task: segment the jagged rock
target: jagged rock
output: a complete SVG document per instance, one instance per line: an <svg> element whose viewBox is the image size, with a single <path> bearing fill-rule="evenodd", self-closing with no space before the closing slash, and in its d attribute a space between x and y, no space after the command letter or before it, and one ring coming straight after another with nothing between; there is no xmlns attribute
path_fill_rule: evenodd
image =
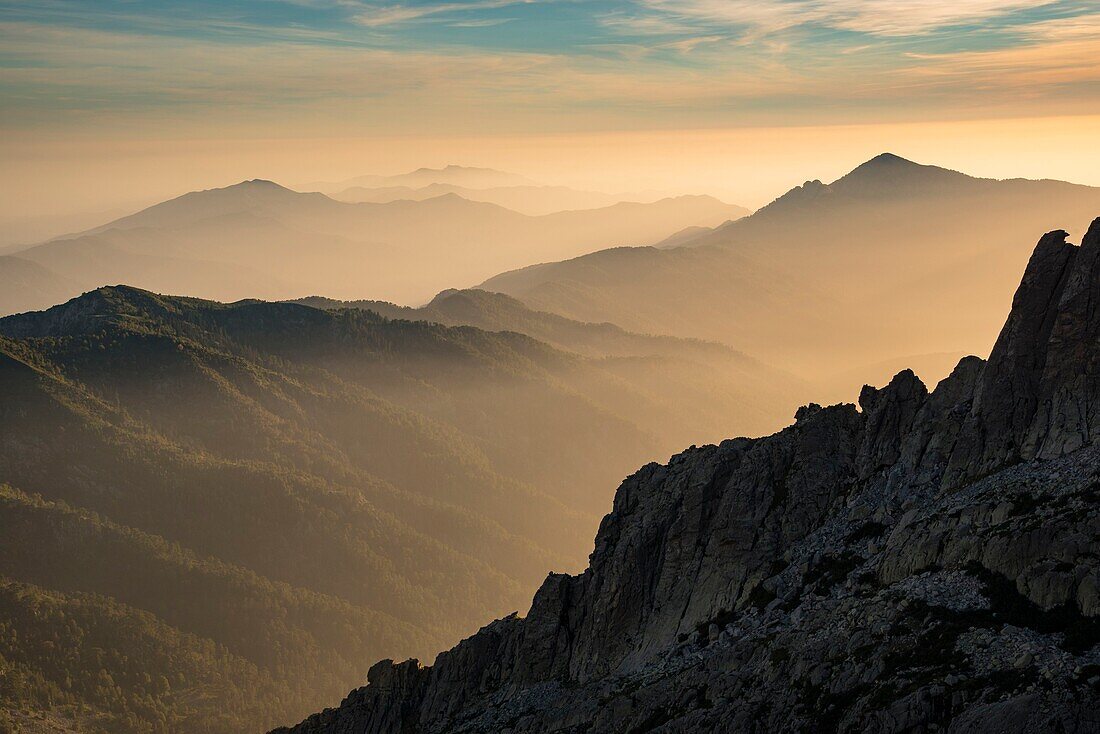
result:
<svg viewBox="0 0 1100 734"><path fill-rule="evenodd" d="M1041 239L1027 267L1007 321L995 345L977 391L958 446L951 460L947 480L954 485L1023 459L1057 457L1090 443L1100 419L1096 398L1100 396L1100 372L1096 344L1100 329L1097 311L1097 284L1100 277L1100 219L1092 223L1079 248L1067 243L1065 231L1051 232Z"/></svg>
<svg viewBox="0 0 1100 734"><path fill-rule="evenodd" d="M1100 415L1100 218L1077 249L1059 232L1044 236L1031 260L989 362L968 357L931 392L908 370L881 389L863 388L859 406L803 407L792 426L772 436L689 449L664 465L646 465L623 483L597 535L588 570L577 576L551 574L536 594L528 615L497 621L438 657L431 669L386 661L371 669L368 684L335 708L301 722L293 732L749 732L1100 732L1100 695L1091 680L1100 669L1100 444L1093 444Z"/></svg>
<svg viewBox="0 0 1100 734"><path fill-rule="evenodd" d="M891 467L898 462L903 438L910 433L915 417L928 398L928 390L910 369L897 374L888 386L880 391L866 385L860 393L859 403L865 417L865 427L859 454L860 478L865 480L880 470Z"/></svg>
<svg viewBox="0 0 1100 734"><path fill-rule="evenodd" d="M310 717L300 725L336 734L350 734L361 731L400 732L416 725L419 704L429 672L413 659L396 665L393 660L383 660L372 666L368 673L368 686L351 692L338 708L330 709Z"/></svg>

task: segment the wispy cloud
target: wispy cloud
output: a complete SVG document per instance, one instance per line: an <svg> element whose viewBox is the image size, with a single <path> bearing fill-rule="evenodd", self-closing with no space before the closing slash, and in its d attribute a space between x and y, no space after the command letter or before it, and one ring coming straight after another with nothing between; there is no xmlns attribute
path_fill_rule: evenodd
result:
<svg viewBox="0 0 1100 734"><path fill-rule="evenodd" d="M475 28L484 28L497 26L514 21L516 18L503 17L505 18L497 18L476 20L454 21L449 24L454 27Z"/></svg>
<svg viewBox="0 0 1100 734"><path fill-rule="evenodd" d="M677 35L697 32L697 26L689 22L686 18L682 20L676 19L667 14L641 14L617 11L597 16L601 25L614 31L626 34L637 35Z"/></svg>
<svg viewBox="0 0 1100 734"><path fill-rule="evenodd" d="M907 79L921 82L922 86L938 89L983 89L995 83L1003 94L1034 99L1058 95L1068 88L1085 85L1095 89L1100 79L1100 33L1086 37L1064 37L1058 41L1015 48L935 54L909 54L916 64L901 73Z"/></svg>
<svg viewBox="0 0 1100 734"><path fill-rule="evenodd" d="M803 25L812 24L882 36L902 36L919 34L959 24L972 23L1014 11L1051 5L1050 0L641 0L642 7L673 19L699 19L756 32L772 33Z"/></svg>
<svg viewBox="0 0 1100 734"><path fill-rule="evenodd" d="M1020 36L1040 42L1061 41L1067 40L1100 38L1100 12L1072 17L1064 17L1042 21L1030 24L1019 29Z"/></svg>
<svg viewBox="0 0 1100 734"><path fill-rule="evenodd" d="M89 14L84 0L52 0L26 9L32 19L0 23L0 126L56 125L78 130L89 121L129 119L134 124L203 126L230 119L368 131L444 130L462 125L481 130L681 125L711 126L955 116L1014 109L1020 114L1089 114L1100 109L1100 14L1077 0L1040 3L1011 0L760 0L486 0L388 3L383 0L222 0L207 18L184 16L166 4L155 13L127 0L101 0L110 9ZM249 14L257 5L279 8L279 16Z"/></svg>
<svg viewBox="0 0 1100 734"><path fill-rule="evenodd" d="M669 48L684 53L691 53L700 47L724 42L728 40L727 37L719 35L706 35L704 36L693 36L677 40L664 43L662 47Z"/></svg>
<svg viewBox="0 0 1100 734"><path fill-rule="evenodd" d="M369 27L379 27L392 25L428 17L498 9L510 6L534 3L537 0L473 0L468 2L406 3L382 6L367 6L353 15L353 19L356 23ZM488 19L490 25L500 24L501 19ZM477 23L486 21L466 21Z"/></svg>

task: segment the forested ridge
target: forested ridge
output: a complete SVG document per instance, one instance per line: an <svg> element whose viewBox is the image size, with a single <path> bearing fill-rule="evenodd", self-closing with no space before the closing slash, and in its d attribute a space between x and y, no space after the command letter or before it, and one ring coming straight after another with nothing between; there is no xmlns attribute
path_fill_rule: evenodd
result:
<svg viewBox="0 0 1100 734"><path fill-rule="evenodd" d="M46 731L242 731L286 723L362 681L364 662L380 656L430 655L475 629L479 620L518 609L549 568L576 569L610 488L631 467L681 438L641 427L644 416L679 410L681 426L698 404L654 401L652 387L671 363L660 354L586 356L521 334L397 319L361 309L321 310L301 305L246 302L228 305L116 287L99 289L51 310L0 319L0 568L8 614L2 695L12 712L48 712L35 725ZM698 363L699 378L715 367Z"/></svg>

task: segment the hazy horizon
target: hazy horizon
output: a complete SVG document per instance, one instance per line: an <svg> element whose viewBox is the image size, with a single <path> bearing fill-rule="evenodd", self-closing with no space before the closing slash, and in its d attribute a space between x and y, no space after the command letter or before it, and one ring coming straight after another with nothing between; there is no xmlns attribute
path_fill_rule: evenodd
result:
<svg viewBox="0 0 1100 734"><path fill-rule="evenodd" d="M1088 0L0 0L0 734L370 734L874 731L879 734L1085 732L1100 709L1100 546L1095 537L1100 448L1100 1Z"/></svg>
<svg viewBox="0 0 1100 734"><path fill-rule="evenodd" d="M1100 12L1091 2L1003 0L966 3L902 0L723 3L706 0L601 0L585 3L542 0L376 2L372 0L281 0L134 4L105 0L93 10L74 0L0 3L0 220L97 212L144 205L190 191L264 177L287 185L456 164L510 169L546 183L611 192L644 190L711 195L755 209L808 177L829 180L882 151L983 176L1050 178L1100 186L1096 138L1100 133Z"/></svg>
<svg viewBox="0 0 1100 734"><path fill-rule="evenodd" d="M865 160L884 152L986 178L1054 179L1100 187L1100 155L1089 155L1090 145L1100 133L1100 114L1068 117L918 122L891 124L683 130L629 130L563 135L484 136L457 139L387 136L335 139L207 139L123 140L23 139L18 133L0 143L4 153L0 183L0 222L77 215L110 219L191 191L223 187L259 177L297 190L314 181L342 181L365 175L397 175L421 168L440 168L450 165L493 168L523 175L543 185L587 189L607 194L708 195L754 210L808 179L833 180Z"/></svg>

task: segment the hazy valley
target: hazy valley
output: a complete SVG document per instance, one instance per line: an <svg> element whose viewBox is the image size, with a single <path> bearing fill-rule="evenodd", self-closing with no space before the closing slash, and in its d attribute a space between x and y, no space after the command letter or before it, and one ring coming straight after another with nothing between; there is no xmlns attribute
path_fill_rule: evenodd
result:
<svg viewBox="0 0 1100 734"><path fill-rule="evenodd" d="M1094 0L171 0L0 0L0 734L1100 734L1100 5Z"/></svg>
<svg viewBox="0 0 1100 734"><path fill-rule="evenodd" d="M226 300L246 298L283 299L318 294L341 298L377 297L409 303L424 302L446 287L473 285L500 271L531 263L577 255L603 246L648 244L695 224L716 225L748 212L706 196L685 196L644 203L622 202L607 206L532 216L447 192L420 200L396 199L380 203L344 203L320 194L293 191L270 181L250 180L224 188L192 192L80 234L66 236L13 252L0 261L0 312L13 313L54 304L57 292L72 296L105 284L127 284L155 291Z"/></svg>
<svg viewBox="0 0 1100 734"><path fill-rule="evenodd" d="M553 340L554 345L517 333L387 318L359 308L321 310L300 304L252 302L226 305L114 286L97 290L45 311L0 319L0 436L5 534L2 574L20 604L11 624L19 639L55 636L76 605L101 628L103 615L133 616L135 628L108 629L111 648L144 660L114 692L46 665L47 651L27 644L3 652L16 666L15 700L91 706L90 725L143 732L150 725L235 731L252 721L279 724L341 694L359 674L360 661L384 655L426 655L519 604L549 568L577 568L618 478L637 465L701 435L715 441L732 419L755 433L772 429L779 404L789 413L801 384L720 345L641 336L528 311L509 299L473 292L438 298L433 313L448 311L448 302L470 299L459 322L505 318ZM140 682L175 671L188 649L203 651L185 677L187 690L209 685L219 695L191 703ZM59 622L31 622L42 604ZM95 667L77 656L70 668Z"/></svg>
<svg viewBox="0 0 1100 734"><path fill-rule="evenodd" d="M330 193L300 193L260 179L185 195L86 231L0 257L4 318L0 318L0 576L5 669L0 696L18 732L257 731L298 720L357 689L375 659L431 659L494 618L530 608L529 621L507 616L440 657L434 669L380 663L343 707L303 722L301 731L415 731L498 731L503 720L529 731L607 730L727 714L745 731L746 701L783 698L769 689L707 705L710 693L673 705L667 675L732 683L690 663L684 644L709 646L732 628L790 624L785 614L858 574L855 590L890 589L933 566L875 566L912 488L944 485L963 414L977 411L976 383L1004 377L964 354L987 354L1038 233L1100 212L1100 189L1050 181L987 181L884 154L830 185L808 182L754 213L703 196L609 203L615 196L535 184L514 174L454 166L305 187ZM1071 525L1043 524L1053 534L1078 533L1091 463L1077 456ZM1092 583L1096 569L1067 551L1021 564L1071 564L1067 585ZM861 407L803 408L794 427L779 431L809 400L852 401L862 384L891 384L860 396ZM860 689L855 706L829 715L863 723L869 690ZM742 515L766 534L702 520ZM870 521L836 509L866 495ZM591 708L610 696L623 718L601 719ZM650 702L625 704L620 685L645 691ZM1050 601L1025 592L1032 605L1071 604L1064 588ZM794 636L783 644L807 660L818 654ZM661 499L635 527L630 517L651 497ZM1095 272L1082 264L1079 288L1096 289ZM954 585L964 561L955 559L952 574L927 583ZM1073 614L1096 616L1086 590ZM740 654L764 657L750 633ZM1071 630L1092 640L1095 623L1087 620ZM929 383L954 375L929 394L909 366ZM483 681L476 690L449 686L458 679ZM675 621L660 611L665 603L685 611ZM1000 471L1009 460L998 454L984 471ZM1018 435L1007 454L1028 456ZM1029 377L1019 399L1034 406ZM1090 395L1087 384L1056 389Z"/></svg>
<svg viewBox="0 0 1100 734"><path fill-rule="evenodd" d="M1100 189L1052 181L984 180L882 154L829 185L814 180L796 188L750 216L692 237L671 248L615 248L556 263L533 266L490 279L479 287L515 296L530 306L582 320L610 321L631 330L709 339L732 344L764 360L816 375L847 372L864 365L942 353L958 356L988 350L1037 235L1090 220L1100 208ZM849 394L860 386L857 378L842 386ZM888 379L888 373L861 378ZM946 370L925 377L938 380Z"/></svg>

